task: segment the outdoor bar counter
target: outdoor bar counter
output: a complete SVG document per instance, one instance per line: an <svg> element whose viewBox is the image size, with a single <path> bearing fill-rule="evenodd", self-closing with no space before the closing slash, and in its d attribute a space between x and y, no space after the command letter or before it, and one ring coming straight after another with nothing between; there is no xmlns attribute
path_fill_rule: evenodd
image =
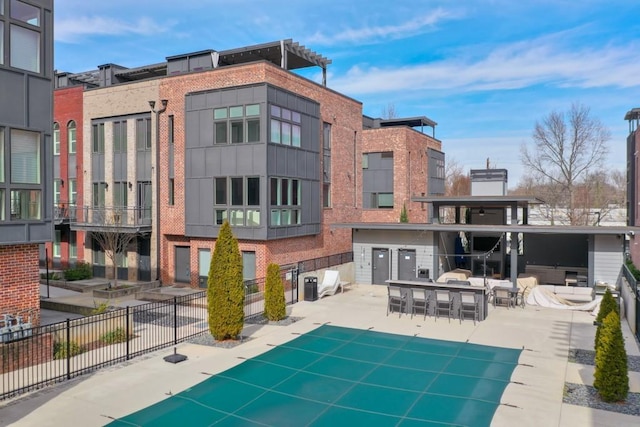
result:
<svg viewBox="0 0 640 427"><path fill-rule="evenodd" d="M459 319L460 295L460 291L475 293L479 303L479 320L481 321L486 318L488 311L488 288L481 286L475 286L447 283L419 281L397 280L387 280L386 283L390 286L398 286L406 297L406 312L411 315L413 303L412 302L411 288L423 288L427 290L427 294L429 298L429 306L427 314L430 316L435 316L435 290L438 289L448 290L452 296L453 302L453 318ZM422 314L421 310L418 315Z"/></svg>

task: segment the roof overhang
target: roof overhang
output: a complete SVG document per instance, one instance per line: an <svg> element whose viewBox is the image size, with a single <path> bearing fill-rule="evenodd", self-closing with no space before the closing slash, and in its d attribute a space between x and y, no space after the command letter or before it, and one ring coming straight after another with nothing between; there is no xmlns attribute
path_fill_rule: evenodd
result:
<svg viewBox="0 0 640 427"><path fill-rule="evenodd" d="M431 203L436 207L450 206L453 207L508 207L515 205L519 207L526 207L530 205L535 205L544 204L545 202L537 197L529 196L514 196L510 195L504 196L470 196L437 196L413 197L411 201L425 203Z"/></svg>
<svg viewBox="0 0 640 427"><path fill-rule="evenodd" d="M478 232L501 233L546 234L565 234L614 235L633 234L640 231L640 227L618 226L561 226L539 225L495 225L461 224L419 223L335 223L330 227L339 228L350 228L354 230L376 230L399 231L407 231L420 232L424 231L439 232Z"/></svg>
<svg viewBox="0 0 640 427"><path fill-rule="evenodd" d="M219 63L222 65L234 65L262 60L266 60L280 66L286 65L284 68L288 70L317 66L326 69L331 60L321 55L290 39L272 42L228 50L223 51L219 51ZM286 58L282 59L286 53Z"/></svg>

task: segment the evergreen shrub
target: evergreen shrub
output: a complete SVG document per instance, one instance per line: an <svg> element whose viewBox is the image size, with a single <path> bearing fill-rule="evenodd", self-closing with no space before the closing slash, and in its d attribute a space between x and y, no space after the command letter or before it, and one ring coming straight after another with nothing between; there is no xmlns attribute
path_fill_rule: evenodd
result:
<svg viewBox="0 0 640 427"><path fill-rule="evenodd" d="M267 276L265 286L265 301L264 316L271 321L276 321L284 319L286 316L286 304L284 294L284 287L280 273L280 268L277 264L271 263L267 269Z"/></svg>
<svg viewBox="0 0 640 427"><path fill-rule="evenodd" d="M629 387L629 383L627 359L619 316L616 311L611 311L604 320L600 338L600 343L596 351L596 367L594 376L595 380L598 384L598 392L602 400L606 402L617 402L624 401L628 395Z"/></svg>

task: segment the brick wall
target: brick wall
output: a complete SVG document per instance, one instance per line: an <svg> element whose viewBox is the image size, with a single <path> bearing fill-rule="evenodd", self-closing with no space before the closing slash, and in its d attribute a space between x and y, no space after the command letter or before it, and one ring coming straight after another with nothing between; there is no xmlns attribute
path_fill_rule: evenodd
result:
<svg viewBox="0 0 640 427"><path fill-rule="evenodd" d="M22 316L25 322L31 316L32 325L38 325L40 321L39 292L39 244L26 244L24 245L16 245L0 246L0 315L6 314Z"/></svg>

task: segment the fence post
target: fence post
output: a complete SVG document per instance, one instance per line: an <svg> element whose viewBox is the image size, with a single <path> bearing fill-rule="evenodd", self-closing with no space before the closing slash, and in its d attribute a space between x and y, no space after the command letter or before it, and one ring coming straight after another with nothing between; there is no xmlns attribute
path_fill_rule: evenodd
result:
<svg viewBox="0 0 640 427"><path fill-rule="evenodd" d="M68 317L66 320L66 351L67 361L66 359L67 379L71 379L71 366L70 362L71 354L71 350L70 329L70 320Z"/></svg>
<svg viewBox="0 0 640 427"><path fill-rule="evenodd" d="M177 336L177 297L174 296L174 345L177 345L178 341Z"/></svg>
<svg viewBox="0 0 640 427"><path fill-rule="evenodd" d="M125 320L126 328L125 326L126 332L126 360L129 360L130 356L130 329L129 322L130 306L126 306L126 316Z"/></svg>

